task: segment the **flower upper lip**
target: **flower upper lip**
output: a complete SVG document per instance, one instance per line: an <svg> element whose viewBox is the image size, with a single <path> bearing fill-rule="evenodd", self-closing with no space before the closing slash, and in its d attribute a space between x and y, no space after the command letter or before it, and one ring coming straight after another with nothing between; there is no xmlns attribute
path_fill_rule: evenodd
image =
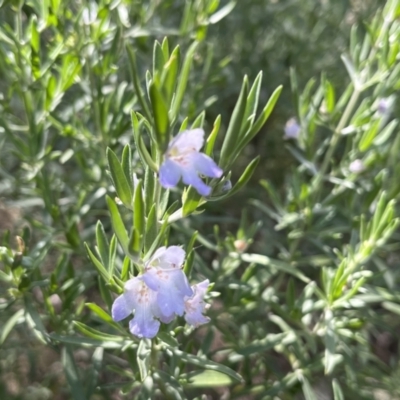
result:
<svg viewBox="0 0 400 400"><path fill-rule="evenodd" d="M176 186L181 179L186 185L191 185L203 196L210 196L212 188L204 183L199 175L215 178L221 177L223 172L213 160L208 155L199 152L204 142L204 131L201 129L185 130L174 137L171 141L166 152L164 162L161 166L159 172L159 177L161 185L165 188L171 188Z"/></svg>

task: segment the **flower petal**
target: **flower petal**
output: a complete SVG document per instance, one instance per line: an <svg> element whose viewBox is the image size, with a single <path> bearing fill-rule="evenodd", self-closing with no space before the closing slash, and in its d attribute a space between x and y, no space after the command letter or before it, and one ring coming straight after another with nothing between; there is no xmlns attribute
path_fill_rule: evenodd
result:
<svg viewBox="0 0 400 400"><path fill-rule="evenodd" d="M198 152L202 148L204 141L204 130L199 128L197 129L187 130L180 133L171 141L168 148L168 152L172 150L174 153L176 152L180 154L186 153L194 151Z"/></svg>
<svg viewBox="0 0 400 400"><path fill-rule="evenodd" d="M158 269L159 268L152 267L148 269L147 269L145 273L141 276L146 285L152 290L157 292L159 291L161 286L168 284L169 279L169 275L168 273Z"/></svg>
<svg viewBox="0 0 400 400"><path fill-rule="evenodd" d="M129 307L129 305L127 301L126 300L125 294L121 295L115 299L114 303L113 303L111 312L113 320L118 322L124 319L130 315L133 311L133 307Z"/></svg>
<svg viewBox="0 0 400 400"><path fill-rule="evenodd" d="M158 259L159 261L159 266L162 268L180 268L183 264L185 257L185 252L181 247L177 246L169 246L163 253L159 255ZM153 256L156 256L156 252L155 255Z"/></svg>
<svg viewBox="0 0 400 400"><path fill-rule="evenodd" d="M146 267L146 271L141 277L148 288L157 293L156 303L158 308L154 311L154 315L164 322L169 322L173 319L174 315L183 315L184 309L184 300L185 296L191 296L193 293L186 276L180 266L183 261L184 251L180 248L176 246L170 246L162 255L162 257L167 256L166 258L178 264L167 263L165 259L161 261L161 266Z"/></svg>
<svg viewBox="0 0 400 400"><path fill-rule="evenodd" d="M157 299L157 303L161 314L159 319L171 319L175 314L182 316L185 310L184 303L184 296L176 290L168 290L168 288L164 288L158 292Z"/></svg>
<svg viewBox="0 0 400 400"><path fill-rule="evenodd" d="M129 327L132 334L140 338L144 337L152 339L151 338L155 337L158 332L160 326L160 322L153 318L152 314L148 313L147 306L137 310L133 319L129 322Z"/></svg>
<svg viewBox="0 0 400 400"><path fill-rule="evenodd" d="M222 177L223 171L210 157L203 153L194 153L189 156L195 169L203 175L213 178L217 178Z"/></svg>
<svg viewBox="0 0 400 400"><path fill-rule="evenodd" d="M203 313L206 309L206 304L204 301L204 297L207 291L209 285L209 281L208 279L192 287L194 291L194 296L190 298L185 298L185 319L187 323L191 325L196 326L209 322L209 317L204 316Z"/></svg>
<svg viewBox="0 0 400 400"><path fill-rule="evenodd" d="M200 195L205 196L209 196L211 193L211 187L207 185L202 181L198 175L197 171L193 168L187 168L189 169L182 170L183 180L184 183L188 185L192 185L197 190Z"/></svg>
<svg viewBox="0 0 400 400"><path fill-rule="evenodd" d="M159 173L159 180L161 185L165 188L170 188L175 187L178 183L180 179L182 174L180 165L176 163L170 159L166 159L160 168Z"/></svg>
<svg viewBox="0 0 400 400"><path fill-rule="evenodd" d="M183 270L176 270L178 271L174 271L170 272L171 277L176 288L182 296L189 296L189 297L193 295L193 291Z"/></svg>

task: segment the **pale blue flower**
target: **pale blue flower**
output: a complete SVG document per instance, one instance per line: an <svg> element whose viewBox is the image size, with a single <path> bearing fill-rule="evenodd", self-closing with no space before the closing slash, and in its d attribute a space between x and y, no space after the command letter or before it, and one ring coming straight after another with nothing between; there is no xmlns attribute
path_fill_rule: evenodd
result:
<svg viewBox="0 0 400 400"><path fill-rule="evenodd" d="M160 314L157 303L157 293L150 289L145 283L141 277L134 277L126 282L124 288L124 293L115 300L112 306L112 318L116 321L120 321L130 315L134 312L134 317L130 322L129 326L131 333L140 338L153 338L159 330L160 322L156 319Z"/></svg>
<svg viewBox="0 0 400 400"><path fill-rule="evenodd" d="M221 189L222 192L226 192L232 189L232 182L230 180L226 180L223 185Z"/></svg>
<svg viewBox="0 0 400 400"><path fill-rule="evenodd" d="M187 323L191 325L196 326L209 322L210 318L203 315L207 308L207 305L204 301L204 297L207 292L210 283L208 279L200 283L192 286L193 292L194 292L193 296L185 298L185 319Z"/></svg>
<svg viewBox="0 0 400 400"><path fill-rule="evenodd" d="M291 118L286 122L284 130L285 136L284 134L284 139L298 139L301 129L300 125L297 122L295 118Z"/></svg>
<svg viewBox="0 0 400 400"><path fill-rule="evenodd" d="M157 297L158 315L157 315L162 322L167 323L171 321L176 315L182 316L185 308L184 303L185 296L191 297L193 293L186 276L182 269L185 256L184 250L177 246L171 246L167 248L163 246L157 250L146 265L144 274L142 279L151 290L157 293Z"/></svg>
<svg viewBox="0 0 400 400"><path fill-rule="evenodd" d="M198 174L213 178L217 178L221 177L223 172L213 160L205 154L200 152L204 142L204 133L203 129L184 130L175 137L170 142L166 153L164 162L161 166L159 172L159 177L161 185L165 188L171 188L176 186L181 179L185 184L194 186L200 195L204 196L210 196L212 188L205 184Z"/></svg>
<svg viewBox="0 0 400 400"><path fill-rule="evenodd" d="M145 273L126 281L124 288L124 293L115 299L111 309L112 318L116 321L121 321L133 313L134 317L129 324L129 328L132 334L140 338L154 338L159 330L160 322L167 323L171 322L177 314L182 317L185 313L185 318L188 323L195 326L208 322L209 318L202 315L206 309L204 297L210 282L206 280L191 287L182 268L185 257L185 251L178 246L160 247L145 265Z"/></svg>

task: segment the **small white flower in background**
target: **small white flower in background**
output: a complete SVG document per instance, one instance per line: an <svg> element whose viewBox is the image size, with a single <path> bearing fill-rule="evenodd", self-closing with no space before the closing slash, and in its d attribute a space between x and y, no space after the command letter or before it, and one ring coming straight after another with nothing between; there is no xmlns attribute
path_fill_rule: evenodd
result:
<svg viewBox="0 0 400 400"><path fill-rule="evenodd" d="M379 100L377 108L379 114L384 115L389 111L392 101L388 98L383 98Z"/></svg>
<svg viewBox="0 0 400 400"><path fill-rule="evenodd" d="M296 119L295 118L291 118L286 122L284 130L285 134L284 135L284 139L298 139L301 129L300 125L298 124Z"/></svg>
<svg viewBox="0 0 400 400"><path fill-rule="evenodd" d="M353 161L352 161L349 166L349 171L353 173L360 173L364 171L365 170L365 166L361 159L357 159Z"/></svg>

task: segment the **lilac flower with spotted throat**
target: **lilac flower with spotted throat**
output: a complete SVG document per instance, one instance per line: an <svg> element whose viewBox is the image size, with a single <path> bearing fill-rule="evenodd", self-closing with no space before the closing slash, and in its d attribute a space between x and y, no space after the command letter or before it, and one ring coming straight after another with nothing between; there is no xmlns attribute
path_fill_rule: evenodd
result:
<svg viewBox="0 0 400 400"><path fill-rule="evenodd" d="M159 177L161 185L165 188L171 188L176 186L181 179L186 185L191 185L203 196L210 196L212 188L205 184L199 175L203 175L212 178L217 178L221 177L223 172L213 160L205 154L200 152L204 142L204 129L185 130L172 139L168 146L164 162L161 166L159 172Z"/></svg>
<svg viewBox="0 0 400 400"><path fill-rule="evenodd" d="M182 268L185 256L185 251L181 248L177 246L170 246L169 248L162 247L157 250L146 265L143 280L149 288L157 293L156 299L159 312L159 317L162 322L169 323L177 315L182 316L185 309L184 300L185 296L191 297L193 293L186 276Z"/></svg>
<svg viewBox="0 0 400 400"><path fill-rule="evenodd" d="M129 280L125 284L123 294L116 298L112 306L112 318L116 321L120 321L134 313L134 316L129 325L131 333L138 337L153 338L158 333L160 322L167 323L171 322L177 314L182 317L187 308L185 301L193 297L194 291L190 286L182 268L185 256L184 250L178 246L160 247L145 265L144 273Z"/></svg>
<svg viewBox="0 0 400 400"><path fill-rule="evenodd" d="M147 287L147 286L141 277L134 277L126 282L124 288L124 293L115 300L112 306L112 318L116 321L120 321L131 315L134 310L135 312L134 318L129 322L129 327L132 334L139 337L152 338L158 333L160 322L155 318L161 316L156 301L157 293Z"/></svg>

